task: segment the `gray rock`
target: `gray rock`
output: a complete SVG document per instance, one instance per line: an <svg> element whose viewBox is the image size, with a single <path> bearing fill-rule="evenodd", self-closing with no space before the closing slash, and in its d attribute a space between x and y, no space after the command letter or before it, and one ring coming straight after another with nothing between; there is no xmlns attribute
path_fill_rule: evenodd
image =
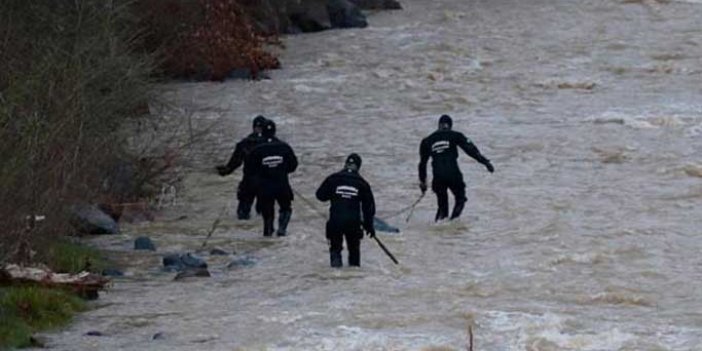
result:
<svg viewBox="0 0 702 351"><path fill-rule="evenodd" d="M365 16L357 6L347 0L328 0L327 9L330 21L332 27L337 28L363 28L368 26L367 21Z"/></svg>
<svg viewBox="0 0 702 351"><path fill-rule="evenodd" d="M115 234L119 233L119 227L117 223L114 219L94 205L80 204L82 205L76 205L71 208L72 214L72 218L71 222L78 232L86 234Z"/></svg>
<svg viewBox="0 0 702 351"><path fill-rule="evenodd" d="M381 219L380 219L376 217L374 219L374 227L376 231L381 232L396 233L400 233L400 232L399 228L390 225Z"/></svg>
<svg viewBox="0 0 702 351"><path fill-rule="evenodd" d="M156 251L156 247L152 241L149 237L141 236L143 237L138 237L134 242L134 249L137 250L143 250Z"/></svg>
<svg viewBox="0 0 702 351"><path fill-rule="evenodd" d="M163 332L157 332L152 336L152 340L160 340L165 338L165 336Z"/></svg>

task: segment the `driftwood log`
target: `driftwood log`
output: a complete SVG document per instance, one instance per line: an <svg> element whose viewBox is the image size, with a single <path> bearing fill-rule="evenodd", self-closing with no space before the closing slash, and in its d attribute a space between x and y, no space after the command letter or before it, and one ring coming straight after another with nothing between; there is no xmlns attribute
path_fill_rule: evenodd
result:
<svg viewBox="0 0 702 351"><path fill-rule="evenodd" d="M14 264L10 264L0 268L0 285L13 286L37 286L51 288L57 288L73 292L86 299L94 299L98 298L98 291L104 290L108 287L110 280L102 276L88 272L82 272L77 274L55 273L44 267L24 267Z"/></svg>

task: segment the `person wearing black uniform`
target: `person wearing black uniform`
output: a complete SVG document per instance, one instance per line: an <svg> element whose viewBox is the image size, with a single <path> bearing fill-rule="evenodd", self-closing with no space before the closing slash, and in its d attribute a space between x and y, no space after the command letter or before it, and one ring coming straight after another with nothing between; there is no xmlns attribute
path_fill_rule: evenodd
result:
<svg viewBox="0 0 702 351"><path fill-rule="evenodd" d="M245 162L247 156L251 151L255 147L263 141L261 133L265 117L259 115L253 119L253 132L236 144L236 147L227 164L217 166L216 168L220 176L225 176L231 174ZM239 184L237 192L238 205L237 210L237 217L241 220L246 220L250 218L250 213L252 205L255 199L255 190L251 180L251 176L246 171L244 166L243 177Z"/></svg>
<svg viewBox="0 0 702 351"><path fill-rule="evenodd" d="M359 171L362 161L359 155L354 153L348 156L343 170L327 177L316 192L316 197L321 201L331 201L330 216L326 226L326 236L330 243L330 262L332 267L342 267L342 261L341 252L343 248L343 242L345 237L348 250L348 265L353 266L360 266L360 242L363 236L362 227L371 238L375 236L373 221L375 213L375 206L373 194L370 185L360 176Z"/></svg>
<svg viewBox="0 0 702 351"><path fill-rule="evenodd" d="M465 195L465 185L462 174L457 163L458 154L457 147L461 148L464 152L486 167L490 173L494 173L494 168L489 160L482 155L478 149L464 134L452 130L452 119L447 115L442 115L439 120L439 129L422 140L420 147L420 156L419 171L420 189L424 195L427 189L426 180L427 175L426 168L427 162L431 157L433 170L432 189L437 196L438 208L435 218L435 222L448 217L448 195L447 190L451 190L455 199L455 204L450 219L454 219L460 216L467 199Z"/></svg>
<svg viewBox="0 0 702 351"><path fill-rule="evenodd" d="M293 193L289 182L288 175L296 170L298 162L293 150L288 144L275 137L276 127L274 121L266 120L263 125L262 135L264 140L250 152L245 163L245 172L252 176L264 223L264 236L270 236L274 233L275 201L279 207L279 218L277 236L283 236L287 235L287 227L291 218L292 210L291 204L293 199Z"/></svg>

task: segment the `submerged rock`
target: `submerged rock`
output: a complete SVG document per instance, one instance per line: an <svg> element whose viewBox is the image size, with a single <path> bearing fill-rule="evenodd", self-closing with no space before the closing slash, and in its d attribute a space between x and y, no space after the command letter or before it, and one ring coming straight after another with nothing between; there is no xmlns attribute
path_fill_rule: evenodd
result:
<svg viewBox="0 0 702 351"><path fill-rule="evenodd" d="M226 251L222 249L218 248L214 248L209 251L210 255L213 255L226 256L230 254Z"/></svg>
<svg viewBox="0 0 702 351"><path fill-rule="evenodd" d="M253 266L257 263L257 259L255 257L246 255L248 256L246 256L240 257L233 260L227 265L227 268L232 269L232 268L249 267Z"/></svg>
<svg viewBox="0 0 702 351"><path fill-rule="evenodd" d="M390 225L384 221L376 217L374 219L374 227L376 231L392 233L400 233L400 232L399 228Z"/></svg>
<svg viewBox="0 0 702 351"><path fill-rule="evenodd" d="M86 336L104 336L104 334L102 332L93 330L85 333Z"/></svg>
<svg viewBox="0 0 702 351"><path fill-rule="evenodd" d="M210 273L209 272L206 268L191 268L189 267L179 272L174 278L176 281L192 277L211 277Z"/></svg>
<svg viewBox="0 0 702 351"><path fill-rule="evenodd" d="M137 238L134 243L134 249L137 250L145 250L156 251L156 248L152 240L148 237L143 236Z"/></svg>
<svg viewBox="0 0 702 351"><path fill-rule="evenodd" d="M169 254L164 256L162 261L164 266L167 270L182 271L189 269L200 269L198 268L206 269L208 266L206 262L203 259L189 253L183 254L179 254Z"/></svg>
<svg viewBox="0 0 702 351"><path fill-rule="evenodd" d="M86 234L115 234L119 233L119 227L116 221L110 216L100 209L95 205L90 205L85 204L81 205L76 205L72 207L72 223L78 232Z"/></svg>

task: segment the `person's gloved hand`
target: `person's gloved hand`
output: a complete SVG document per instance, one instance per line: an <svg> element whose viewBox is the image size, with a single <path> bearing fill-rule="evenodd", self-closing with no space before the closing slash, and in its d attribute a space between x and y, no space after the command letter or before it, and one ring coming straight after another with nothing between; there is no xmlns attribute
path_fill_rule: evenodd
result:
<svg viewBox="0 0 702 351"><path fill-rule="evenodd" d="M485 163L485 166L490 173L494 173L494 168L490 161L489 161Z"/></svg>
<svg viewBox="0 0 702 351"><path fill-rule="evenodd" d="M220 176L224 176L228 174L229 174L229 170L227 166L223 165L218 165L220 166L216 166L216 169L218 173Z"/></svg>
<svg viewBox="0 0 702 351"><path fill-rule="evenodd" d="M365 230L368 237L373 238L374 238L376 234L373 225L364 225L364 230Z"/></svg>
<svg viewBox="0 0 702 351"><path fill-rule="evenodd" d="M420 182L419 187L423 195L427 190L427 187L426 182Z"/></svg>

